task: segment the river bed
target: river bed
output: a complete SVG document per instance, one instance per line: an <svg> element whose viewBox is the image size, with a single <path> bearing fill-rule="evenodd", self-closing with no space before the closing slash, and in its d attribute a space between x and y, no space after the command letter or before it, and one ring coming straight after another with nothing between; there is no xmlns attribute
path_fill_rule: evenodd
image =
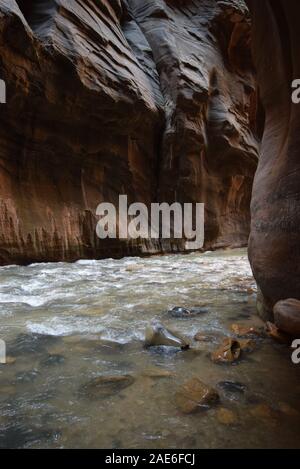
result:
<svg viewBox="0 0 300 469"><path fill-rule="evenodd" d="M0 367L0 447L21 448L257 448L300 447L299 367L292 364L288 347L276 343L268 338L258 339L255 351L233 364L221 365L212 362L209 354L219 346L221 338L232 335L229 327L234 323L262 327L262 323L256 315L256 287L244 249L201 254L155 256L148 258L125 258L120 260L80 261L73 264L61 263L37 264L24 267L12 266L0 268L0 338L6 341L9 363ZM220 395L220 404L186 415L177 407L175 396L181 385L193 377L198 377L205 383L217 389ZM145 349L143 345L146 327L154 318L190 338L192 350L184 351L162 347ZM130 384L122 389L112 388L96 397L84 393L85 385L100 376L130 376ZM174 318L167 312L177 305L187 308L205 307L208 311L193 318ZM207 342L195 343L192 338L198 331L211 337ZM230 410L231 422L221 419L220 408ZM243 386L224 386L227 381Z"/></svg>

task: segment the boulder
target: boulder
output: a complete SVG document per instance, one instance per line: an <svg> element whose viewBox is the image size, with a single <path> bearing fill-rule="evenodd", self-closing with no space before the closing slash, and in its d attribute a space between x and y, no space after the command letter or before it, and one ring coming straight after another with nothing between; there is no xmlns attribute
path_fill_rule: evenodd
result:
<svg viewBox="0 0 300 469"><path fill-rule="evenodd" d="M59 354L49 354L43 359L42 359L40 363L42 366L49 367L62 364L65 362L65 358L63 355Z"/></svg>
<svg viewBox="0 0 300 469"><path fill-rule="evenodd" d="M262 420L269 422L271 424L276 424L279 416L278 412L275 411L271 406L266 403L260 403L255 405L250 409L250 413L255 419Z"/></svg>
<svg viewBox="0 0 300 469"><path fill-rule="evenodd" d="M288 299L277 302L274 307L274 316L275 324L278 328L280 330L292 336L293 337L300 338L300 301L295 299Z"/></svg>

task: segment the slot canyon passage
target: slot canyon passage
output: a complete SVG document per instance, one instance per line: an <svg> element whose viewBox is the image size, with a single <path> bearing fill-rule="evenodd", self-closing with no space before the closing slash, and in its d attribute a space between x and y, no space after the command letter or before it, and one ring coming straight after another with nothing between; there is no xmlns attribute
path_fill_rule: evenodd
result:
<svg viewBox="0 0 300 469"><path fill-rule="evenodd" d="M300 76L300 60L298 55L300 6L298 0L70 0L0 0L0 78L7 84L6 104L0 104L0 338L6 342L6 363L0 364L0 448L300 448L299 366L291 361L293 338L300 338L300 266L299 145L300 107L291 102L291 82ZM118 205L119 194L127 194L130 202L205 203L205 246L200 252L185 252L182 240L99 240L96 234L96 208L101 201ZM157 330L153 320L162 324Z"/></svg>

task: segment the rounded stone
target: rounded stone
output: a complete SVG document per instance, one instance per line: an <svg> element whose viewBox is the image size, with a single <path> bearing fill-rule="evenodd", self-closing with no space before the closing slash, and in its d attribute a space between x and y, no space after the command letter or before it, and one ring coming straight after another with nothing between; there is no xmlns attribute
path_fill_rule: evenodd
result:
<svg viewBox="0 0 300 469"><path fill-rule="evenodd" d="M294 337L300 338L300 301L296 299L288 299L277 302L274 307L274 318L276 326L282 331L287 333Z"/></svg>

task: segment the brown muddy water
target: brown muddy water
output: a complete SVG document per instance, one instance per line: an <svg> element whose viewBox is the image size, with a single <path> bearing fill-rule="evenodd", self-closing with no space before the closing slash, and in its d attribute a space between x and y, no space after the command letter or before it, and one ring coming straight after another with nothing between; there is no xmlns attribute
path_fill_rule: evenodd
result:
<svg viewBox="0 0 300 469"><path fill-rule="evenodd" d="M61 263L32 265L27 267L8 266L0 269L0 338L6 341L9 363L0 367L0 447L38 448L262 448L300 447L300 367L292 364L289 349L266 338L257 339L255 352L244 354L236 364L220 365L212 362L210 356L225 336L231 336L230 325L234 323L262 326L255 309L255 285L244 249L222 252L142 258L127 258L120 260L80 261L74 264ZM155 318L191 339L200 331L209 336L209 342L191 343L197 350L182 351L164 347L145 349L143 343L146 326ZM177 407L175 395L182 384L195 377L217 389L220 395L220 403L192 414L185 414ZM173 318L167 311L176 306L192 307L205 306L207 311L194 318ZM119 376L128 375L127 382L114 383L98 389L87 385L99 376Z"/></svg>

